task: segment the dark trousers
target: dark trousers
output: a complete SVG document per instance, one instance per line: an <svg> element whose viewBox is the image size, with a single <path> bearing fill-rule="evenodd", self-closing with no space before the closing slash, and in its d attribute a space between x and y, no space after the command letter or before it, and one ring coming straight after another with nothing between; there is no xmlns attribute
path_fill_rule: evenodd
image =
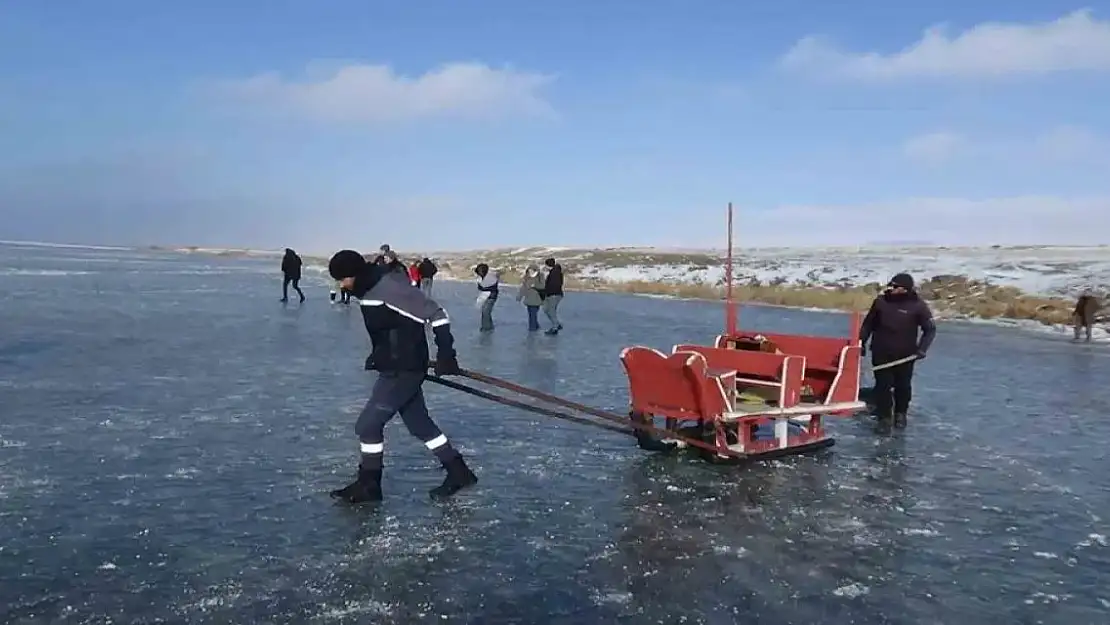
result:
<svg viewBox="0 0 1110 625"><path fill-rule="evenodd" d="M298 294L301 300L304 300L305 296L299 287L300 276L294 276L286 275L284 277L282 290L283 294L283 300L288 300L288 288L291 283L293 287Z"/></svg>
<svg viewBox="0 0 1110 625"><path fill-rule="evenodd" d="M1081 335L1081 330L1085 331L1085 338L1087 342L1092 341L1092 327L1093 323L1091 319L1085 318L1079 315L1073 316L1074 330L1074 340L1079 342Z"/></svg>
<svg viewBox="0 0 1110 625"><path fill-rule="evenodd" d="M538 306L526 306L528 317L528 329L531 331L539 330L538 314L540 307Z"/></svg>
<svg viewBox="0 0 1110 625"><path fill-rule="evenodd" d="M422 390L424 372L381 372L374 385L371 394L356 423L355 430L360 440L361 464L363 470L381 470L383 462L385 425L399 412L403 422L410 433L418 439L444 463L459 455L429 415Z"/></svg>
<svg viewBox="0 0 1110 625"><path fill-rule="evenodd" d="M904 414L908 411L912 396L912 382L915 360L874 372L875 385L874 390L874 402L877 414L881 417L890 417L893 413ZM898 358L885 358L880 361L877 357L873 365L879 365Z"/></svg>

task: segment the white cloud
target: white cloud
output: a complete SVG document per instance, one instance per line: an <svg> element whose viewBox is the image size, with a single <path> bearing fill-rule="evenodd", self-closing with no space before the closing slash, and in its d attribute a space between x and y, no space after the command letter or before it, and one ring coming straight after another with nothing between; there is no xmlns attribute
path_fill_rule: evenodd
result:
<svg viewBox="0 0 1110 625"><path fill-rule="evenodd" d="M1059 163L1094 162L1103 160L1110 165L1110 141L1085 128L1075 126L1061 125L1035 136L1013 138L971 137L948 131L933 132L909 138L902 145L902 153L907 159L932 166L936 166L970 158L996 162L1017 162L1046 164Z"/></svg>
<svg viewBox="0 0 1110 625"><path fill-rule="evenodd" d="M906 157L912 160L928 164L939 164L947 161L957 154L965 144L965 139L961 136L952 132L942 131L917 136L906 141L903 146L903 152Z"/></svg>
<svg viewBox="0 0 1110 625"><path fill-rule="evenodd" d="M1037 150L1047 158L1057 161L1068 161L1104 157L1110 157L1110 142L1086 129L1073 126L1060 126L1046 133L1037 139Z"/></svg>
<svg viewBox="0 0 1110 625"><path fill-rule="evenodd" d="M1110 227L1110 196L1067 197L1045 196L1020 196L1018 197L977 199L959 198L911 198L856 205L790 205L744 214L741 221L754 230L767 233L770 238L761 238L760 245L853 245L876 241L916 241L955 245L1030 244L1105 244ZM797 229L799 223L806 224L806 229Z"/></svg>
<svg viewBox="0 0 1110 625"><path fill-rule="evenodd" d="M400 75L387 65L355 64L343 65L326 72L308 70L304 80L291 81L272 71L237 81L225 81L215 86L216 93L237 103L332 122L355 123L387 123L434 117L491 118L513 115L552 115L553 110L540 94L541 89L553 80L553 76L509 69L496 69L480 63L449 63L417 76Z"/></svg>
<svg viewBox="0 0 1110 625"><path fill-rule="evenodd" d="M1081 9L1049 22L1031 24L996 22L982 23L950 37L945 25L935 25L925 30L920 40L895 53L845 51L821 37L811 36L799 40L780 60L782 67L817 72L834 77L875 81L909 78L945 78L980 79L1022 75L1039 75L1069 71L1110 71L1110 21L1096 20L1089 9Z"/></svg>

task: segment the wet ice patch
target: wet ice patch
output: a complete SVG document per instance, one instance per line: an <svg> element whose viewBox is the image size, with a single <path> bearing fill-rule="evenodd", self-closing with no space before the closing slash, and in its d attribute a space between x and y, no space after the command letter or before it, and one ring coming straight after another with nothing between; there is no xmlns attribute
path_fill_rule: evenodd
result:
<svg viewBox="0 0 1110 625"><path fill-rule="evenodd" d="M740 558L746 557L750 553L749 550L742 546L717 545L713 547L713 552L717 555L726 556L724 555Z"/></svg>
<svg viewBox="0 0 1110 625"><path fill-rule="evenodd" d="M178 611L207 613L226 609L235 605L242 597L243 591L240 585L234 581L223 585L210 586L202 592L200 597L178 607Z"/></svg>
<svg viewBox="0 0 1110 625"><path fill-rule="evenodd" d="M883 539L881 535L869 530L864 530L852 535L851 542L855 545L865 547L875 547L880 545L883 543Z"/></svg>
<svg viewBox="0 0 1110 625"><path fill-rule="evenodd" d="M585 561L590 562L610 559L620 553L619 549L614 544L609 544L596 553L587 556Z"/></svg>
<svg viewBox="0 0 1110 625"><path fill-rule="evenodd" d="M633 593L625 591L594 589L591 593L591 598L594 604L599 606L604 605L624 605L629 603L633 598Z"/></svg>
<svg viewBox="0 0 1110 625"><path fill-rule="evenodd" d="M1071 595L1066 594L1062 595L1052 594L1040 592L1034 592L1030 597L1024 600L1024 603L1028 605L1039 604L1046 605L1058 603L1071 598Z"/></svg>
<svg viewBox="0 0 1110 625"><path fill-rule="evenodd" d="M191 467L186 467L182 468L179 468L170 473L163 476L168 479L188 480L192 480L195 476L199 474L199 470Z"/></svg>
<svg viewBox="0 0 1110 625"><path fill-rule="evenodd" d="M370 617L388 617L394 612L394 608L389 604L373 600L346 601L341 604L332 606L325 605L322 611L312 618L316 620L336 620L345 619L353 616Z"/></svg>
<svg viewBox="0 0 1110 625"><path fill-rule="evenodd" d="M1081 541L1077 544L1077 547L1089 547L1093 546L1108 547L1108 540L1106 535L1091 532L1085 540Z"/></svg>
<svg viewBox="0 0 1110 625"><path fill-rule="evenodd" d="M926 527L927 528L906 528L901 531L903 535L912 536L935 537L941 536L940 532L934 529Z"/></svg>
<svg viewBox="0 0 1110 625"><path fill-rule="evenodd" d="M444 552L450 547L459 548L457 535L449 529L445 530L441 527L436 530L423 526L402 525L397 517L389 516L374 535L361 538L357 544L357 548L349 559L393 562L412 559L421 559L428 560Z"/></svg>
<svg viewBox="0 0 1110 625"><path fill-rule="evenodd" d="M869 587L859 583L851 583L849 584L840 586L833 590L832 594L839 597L852 598L857 598L869 594L870 590Z"/></svg>

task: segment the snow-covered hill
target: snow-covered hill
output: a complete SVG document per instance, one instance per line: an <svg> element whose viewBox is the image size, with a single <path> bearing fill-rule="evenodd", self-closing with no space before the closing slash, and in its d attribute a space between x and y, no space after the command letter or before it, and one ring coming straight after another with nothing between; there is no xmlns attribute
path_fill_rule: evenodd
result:
<svg viewBox="0 0 1110 625"><path fill-rule="evenodd" d="M805 249L771 248L739 252L734 259L735 281L805 286L856 286L885 282L894 274L905 270L921 281L939 276L959 276L1000 286L1012 286L1030 295L1071 298L1087 287L1100 292L1110 290L1110 246L1091 247L993 247L989 248L891 247L819 248ZM452 274L469 277L469 268L480 261L510 272L548 257L556 257L578 279L611 282L642 282L720 284L724 278L724 254L718 251L664 250L647 248L577 249L562 246L456 252L434 252L430 255L448 264Z"/></svg>

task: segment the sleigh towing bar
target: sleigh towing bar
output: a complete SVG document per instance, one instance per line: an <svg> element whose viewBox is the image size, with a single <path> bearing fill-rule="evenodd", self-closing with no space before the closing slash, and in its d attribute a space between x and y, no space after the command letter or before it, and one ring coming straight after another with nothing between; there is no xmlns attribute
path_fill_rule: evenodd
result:
<svg viewBox="0 0 1110 625"><path fill-rule="evenodd" d="M513 383L507 380L463 369L455 375L477 382L591 416L609 423L603 423L571 414L567 412L530 404L475 388L440 376L426 374L425 379L436 384L504 405L546 416L592 426L631 436L635 430L653 434L664 440L702 449L722 456L743 459L746 455L668 430L630 419L626 416L592 407Z"/></svg>

